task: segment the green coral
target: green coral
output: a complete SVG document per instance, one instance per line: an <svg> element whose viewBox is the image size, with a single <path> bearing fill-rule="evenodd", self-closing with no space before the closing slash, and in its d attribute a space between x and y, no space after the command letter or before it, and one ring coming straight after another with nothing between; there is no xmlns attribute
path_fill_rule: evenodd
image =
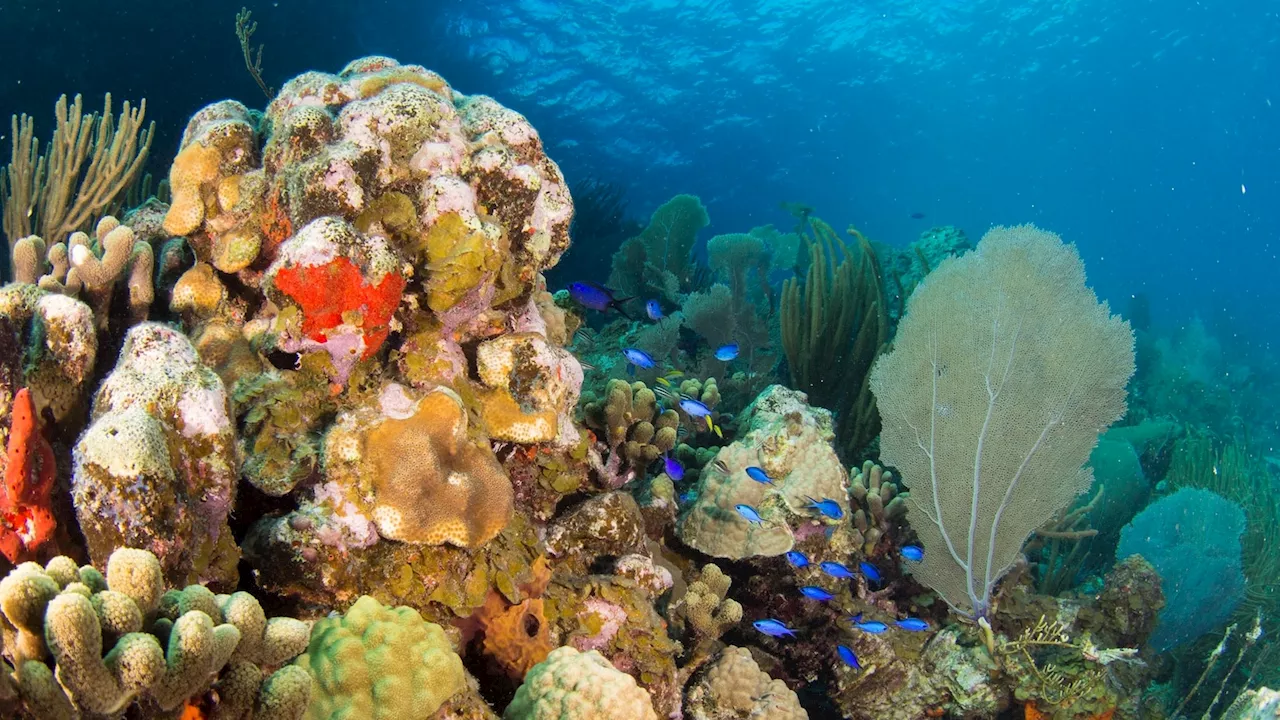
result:
<svg viewBox="0 0 1280 720"><path fill-rule="evenodd" d="M646 693L636 686L634 679L616 669L596 651L581 653L571 647L562 647L552 652L547 659L530 670L511 703L503 714L504 720L605 720L625 718L629 720L656 720L657 716Z"/></svg>
<svg viewBox="0 0 1280 720"><path fill-rule="evenodd" d="M427 622L411 607L388 608L369 596L363 596L342 616L318 621L313 630L308 651L296 660L297 666L306 669L312 676L312 697L306 716L310 720L337 720L341 718L368 718L372 720L406 720L429 717L450 697L465 688L465 676L461 661L440 626Z"/></svg>

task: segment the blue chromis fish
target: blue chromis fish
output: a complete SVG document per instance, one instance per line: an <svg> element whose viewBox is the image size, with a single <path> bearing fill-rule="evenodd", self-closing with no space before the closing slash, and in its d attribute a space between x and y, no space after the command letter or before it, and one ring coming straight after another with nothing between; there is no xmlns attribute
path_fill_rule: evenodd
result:
<svg viewBox="0 0 1280 720"><path fill-rule="evenodd" d="M867 562L863 561L859 565L862 574L871 582L878 585L881 581L881 574L875 566Z"/></svg>
<svg viewBox="0 0 1280 720"><path fill-rule="evenodd" d="M651 299L646 302L645 307L646 313L649 319L654 321L658 321L664 319L664 314L659 303L656 299Z"/></svg>
<svg viewBox="0 0 1280 720"><path fill-rule="evenodd" d="M913 545L903 546L901 550L902 557L911 561L922 561L924 552L921 547Z"/></svg>
<svg viewBox="0 0 1280 720"><path fill-rule="evenodd" d="M749 505L743 504L737 504L734 509L745 519L752 524L761 525L763 522L756 509Z"/></svg>
<svg viewBox="0 0 1280 720"><path fill-rule="evenodd" d="M716 348L714 355L717 359L724 362L728 362L733 360L738 357L739 351L739 346L735 343L729 343Z"/></svg>
<svg viewBox="0 0 1280 720"><path fill-rule="evenodd" d="M709 418L712 412L710 408L700 401L692 398L683 398L679 404L681 409L690 416L696 418Z"/></svg>
<svg viewBox="0 0 1280 720"><path fill-rule="evenodd" d="M927 622L921 619L909 617L894 622L901 629L914 632L919 632L928 630L929 626Z"/></svg>
<svg viewBox="0 0 1280 720"><path fill-rule="evenodd" d="M839 579L850 579L856 576L850 571L848 567L840 563L832 561L821 562L819 566L821 570L832 577Z"/></svg>
<svg viewBox="0 0 1280 720"><path fill-rule="evenodd" d="M819 501L811 497L806 497L810 504L808 507L817 511L826 517L836 520L840 520L843 516L843 511L835 500L827 498Z"/></svg>
<svg viewBox="0 0 1280 720"><path fill-rule="evenodd" d="M757 630L772 637L795 636L795 632L780 621L775 619L767 618L752 623Z"/></svg>
<svg viewBox="0 0 1280 720"><path fill-rule="evenodd" d="M786 553L786 558L791 565L796 568L802 568L808 566L810 562L807 556L803 552L793 550Z"/></svg>
<svg viewBox="0 0 1280 720"><path fill-rule="evenodd" d="M613 309L625 317L631 319L621 304L630 298L616 298L611 290L595 283L587 282L574 282L569 285L569 292L571 299L584 307L603 312Z"/></svg>
<svg viewBox="0 0 1280 720"><path fill-rule="evenodd" d="M684 479L685 472L685 468L678 460L669 456L664 456L664 471L673 481L678 482Z"/></svg>
<svg viewBox="0 0 1280 720"><path fill-rule="evenodd" d="M857 657L852 649L844 645L837 645L837 651L840 658L847 666L860 671L861 667Z"/></svg>
<svg viewBox="0 0 1280 720"><path fill-rule="evenodd" d="M812 586L804 586L800 588L801 594L808 598L820 601L827 601L833 598L833 594L820 587Z"/></svg>
<svg viewBox="0 0 1280 720"><path fill-rule="evenodd" d="M878 621L863 621L861 612L850 619L854 627L864 632L872 634L880 634L885 632L889 628L885 623Z"/></svg>
<svg viewBox="0 0 1280 720"><path fill-rule="evenodd" d="M773 481L766 472L761 468L756 466L752 466L745 469L746 474L753 480L763 484L772 485Z"/></svg>
<svg viewBox="0 0 1280 720"><path fill-rule="evenodd" d="M622 352L627 361L630 365L644 369L650 369L654 367L656 363L653 357L642 350L635 348L624 348Z"/></svg>

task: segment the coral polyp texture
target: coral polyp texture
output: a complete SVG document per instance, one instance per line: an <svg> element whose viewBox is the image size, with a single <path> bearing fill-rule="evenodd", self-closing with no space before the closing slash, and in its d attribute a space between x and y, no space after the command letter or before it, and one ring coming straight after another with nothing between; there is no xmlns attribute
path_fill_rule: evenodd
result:
<svg viewBox="0 0 1280 720"><path fill-rule="evenodd" d="M657 720L649 695L628 675L617 670L599 652L592 650L582 653L571 647L562 647L551 652L547 659L530 670L503 716L504 720L604 720L626 718L636 720Z"/></svg>

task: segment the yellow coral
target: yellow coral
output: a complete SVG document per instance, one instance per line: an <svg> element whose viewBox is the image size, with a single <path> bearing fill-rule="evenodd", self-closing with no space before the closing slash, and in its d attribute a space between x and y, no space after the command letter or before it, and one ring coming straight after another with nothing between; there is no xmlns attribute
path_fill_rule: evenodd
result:
<svg viewBox="0 0 1280 720"><path fill-rule="evenodd" d="M458 213L445 213L425 232L424 243L428 271L427 286L429 307L436 312L443 312L451 308L468 293L486 281L492 284L492 276L502 262L502 250L499 238L493 237L501 231L495 226L485 224L483 229L472 228Z"/></svg>
<svg viewBox="0 0 1280 720"><path fill-rule="evenodd" d="M165 231L176 236L186 236L199 228L205 218L205 207L202 191L203 186L216 180L221 160L218 149L195 142L182 149L176 157L170 171L170 182L172 201L164 222Z"/></svg>

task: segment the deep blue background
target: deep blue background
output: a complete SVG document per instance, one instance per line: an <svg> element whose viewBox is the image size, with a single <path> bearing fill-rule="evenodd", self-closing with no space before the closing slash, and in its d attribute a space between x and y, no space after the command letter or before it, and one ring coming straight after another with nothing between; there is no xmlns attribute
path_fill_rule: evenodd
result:
<svg viewBox="0 0 1280 720"><path fill-rule="evenodd" d="M268 82L276 86L306 68L336 71L351 58L376 52L435 68L462 92L486 92L529 116L570 180L591 176L627 184L632 210L642 217L672 193L697 192L709 206L713 232L741 231L762 223L790 224L779 201L805 201L838 226L850 221L883 242L905 244L931 224L958 224L976 239L991 224L1034 222L1080 245L1094 286L1120 310L1134 291L1149 295L1157 321L1175 327L1199 313L1219 335L1242 334L1241 352L1268 353L1280 323L1280 259L1280 6L1270 0L1195 2L1188 0L794 0L430 2L280 2L252 2ZM147 96L149 116L160 122L155 168L162 173L188 116L206 102L230 96L260 107L266 103L242 66L232 22L240 3L76 2L0 0L0 118L22 110L36 115L40 133L47 134L52 103L61 92L82 92L91 107L110 89L118 100ZM6 158L8 123L0 126Z"/></svg>

